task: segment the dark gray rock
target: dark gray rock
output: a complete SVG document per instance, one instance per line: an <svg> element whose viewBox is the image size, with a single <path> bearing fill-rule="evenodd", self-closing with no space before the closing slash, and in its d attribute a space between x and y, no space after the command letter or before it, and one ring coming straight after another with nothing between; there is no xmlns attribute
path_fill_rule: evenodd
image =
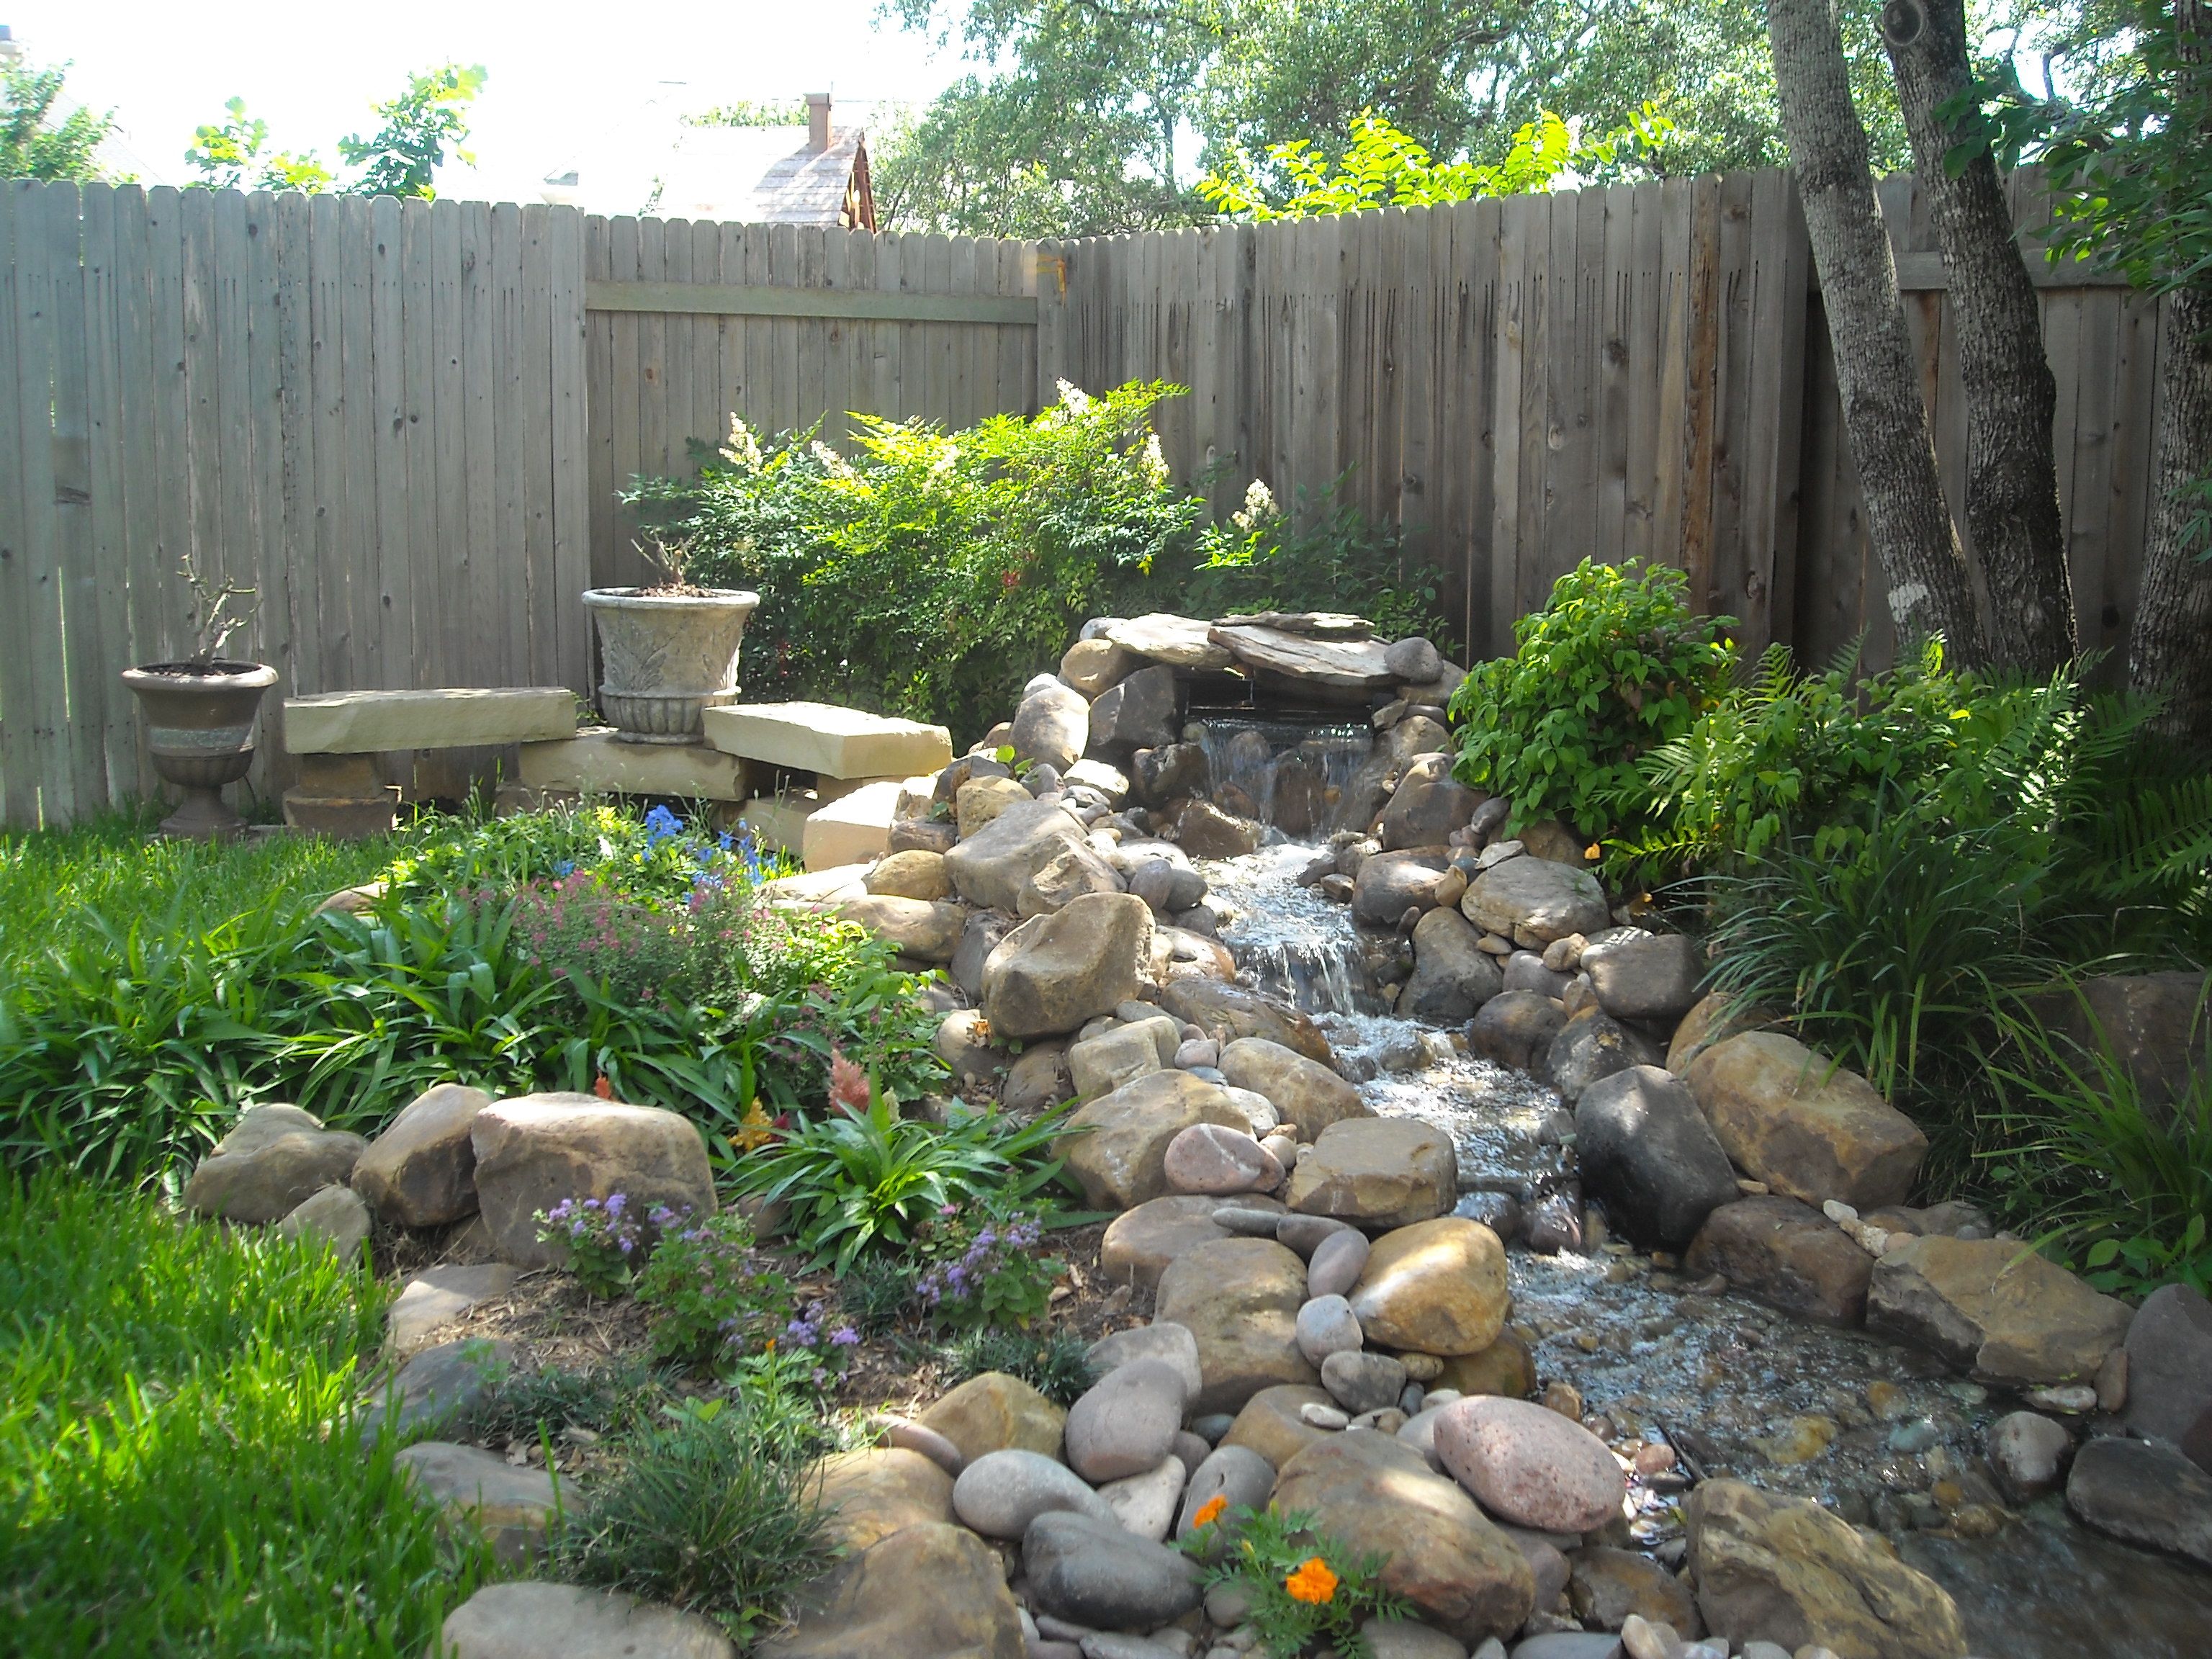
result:
<svg viewBox="0 0 2212 1659"><path fill-rule="evenodd" d="M1991 1425L1987 1442L1987 1458L2008 1502L2022 1504L2058 1487L2074 1453L2073 1439L2064 1426L2051 1419L2030 1411L2014 1411Z"/></svg>
<svg viewBox="0 0 2212 1659"><path fill-rule="evenodd" d="M1678 1251L1690 1243L1711 1212L1739 1196L1731 1164L1687 1085L1659 1066L1637 1066L1601 1079L1584 1090L1576 1107L1577 1152L1585 1189L1607 1201L1608 1218L1638 1244Z"/></svg>
<svg viewBox="0 0 2212 1659"><path fill-rule="evenodd" d="M365 1439L372 1443L386 1429L403 1436L417 1428L441 1428L457 1420L481 1402L489 1389L514 1364L517 1352L512 1342L477 1338L452 1340L424 1350L404 1364L392 1379L387 1389L374 1395L363 1418Z"/></svg>
<svg viewBox="0 0 2212 1659"><path fill-rule="evenodd" d="M1321 1364L1322 1385L1346 1412L1355 1414L1395 1406L1407 1382L1404 1364L1385 1354L1362 1351L1340 1351L1328 1354Z"/></svg>
<svg viewBox="0 0 2212 1659"><path fill-rule="evenodd" d="M1518 949L1504 961L1503 988L1534 991L1550 999L1562 999L1573 975L1545 968L1540 953Z"/></svg>
<svg viewBox="0 0 2212 1659"><path fill-rule="evenodd" d="M1485 798L1451 776L1452 757L1442 753L1419 756L1408 765L1380 817L1376 837L1384 849L1391 850L1440 845L1455 831L1464 827Z"/></svg>
<svg viewBox="0 0 2212 1659"><path fill-rule="evenodd" d="M1547 1077L1564 1099L1574 1103L1594 1083L1635 1066L1663 1066L1663 1052L1650 1039L1620 1024L1595 1006L1570 1017L1553 1040L1547 1055Z"/></svg>
<svg viewBox="0 0 2212 1659"><path fill-rule="evenodd" d="M1372 854L1361 862L1354 879L1352 906L1354 921L1375 927L1395 927L1408 908L1417 906L1425 910L1432 908L1436 883L1448 866L1447 860L1437 854L1401 850Z"/></svg>
<svg viewBox="0 0 2212 1659"><path fill-rule="evenodd" d="M1275 1480L1275 1468L1257 1451L1242 1445L1219 1446L1196 1466L1185 1492L1175 1533L1179 1540L1193 1530L1193 1517L1213 1496L1224 1497L1230 1510L1265 1507ZM1226 1434L1234 1419L1224 1421L1219 1432Z"/></svg>
<svg viewBox="0 0 2212 1659"><path fill-rule="evenodd" d="M1869 1255L1819 1211L1785 1195L1770 1194L1741 1198L1713 1210L1684 1257L1686 1269L1700 1277L1720 1273L1735 1287L1795 1316L1846 1328L1863 1324L1874 1262Z"/></svg>
<svg viewBox="0 0 2212 1659"><path fill-rule="evenodd" d="M1103 692L1090 708L1089 753L1117 759L1140 748L1159 748L1174 744L1179 732L1174 671L1163 664L1138 671Z"/></svg>
<svg viewBox="0 0 2212 1659"><path fill-rule="evenodd" d="M1180 1618L1200 1605L1200 1593L1197 1565L1175 1549L1135 1536L1115 1523L1062 1511L1038 1515L1024 1535L1023 1559L1036 1607L1045 1613L1094 1629L1155 1630Z"/></svg>
<svg viewBox="0 0 2212 1659"><path fill-rule="evenodd" d="M1443 672L1443 659L1435 645L1425 637L1416 635L1397 641L1388 647L1384 654L1385 668L1394 679L1409 684L1425 685L1436 681Z"/></svg>
<svg viewBox="0 0 2212 1659"><path fill-rule="evenodd" d="M1204 792L1211 775L1204 749L1195 743L1176 743L1136 750L1131 769L1133 791L1138 799L1148 805L1162 805L1176 798Z"/></svg>
<svg viewBox="0 0 2212 1659"><path fill-rule="evenodd" d="M1462 1194L1452 1213L1488 1225L1502 1242L1509 1243L1520 1234L1522 1224L1522 1204L1513 1194L1492 1190L1480 1190Z"/></svg>
<svg viewBox="0 0 2212 1659"><path fill-rule="evenodd" d="M1492 1061L1546 1079L1552 1045L1566 1022L1566 1012L1558 1001L1533 990L1506 990L1481 1004L1469 1030L1469 1044L1476 1054Z"/></svg>
<svg viewBox="0 0 2212 1659"><path fill-rule="evenodd" d="M1451 1025L1465 1022L1498 994L1503 986L1497 962L1478 948L1479 933L1455 909L1438 908L1420 915L1411 933L1416 963L1395 1008L1398 1016L1437 1025Z"/></svg>
<svg viewBox="0 0 2212 1659"><path fill-rule="evenodd" d="M2212 1471L2212 1303L2191 1286L2176 1283L2161 1287L2145 1301L2131 1320L2124 1343L2128 1358L2126 1422L2136 1433L2171 1442L2199 1467Z"/></svg>
<svg viewBox="0 0 2212 1659"><path fill-rule="evenodd" d="M2175 1450L2154 1443L2110 1437L2093 1439L2077 1453L2066 1487L2067 1507L2082 1522L2129 1543L2178 1555L2206 1567L2212 1567L2212 1476Z"/></svg>
<svg viewBox="0 0 2212 1659"><path fill-rule="evenodd" d="M1581 970L1589 975L1600 1006L1616 1019L1657 1022L1670 1026L1697 1004L1709 963L1702 945L1685 934L1668 934L1588 946L1580 961Z"/></svg>
<svg viewBox="0 0 2212 1659"><path fill-rule="evenodd" d="M968 916L950 967L951 979L971 1004L981 998L983 967L998 944L1019 924L1016 917L1000 910L976 910Z"/></svg>

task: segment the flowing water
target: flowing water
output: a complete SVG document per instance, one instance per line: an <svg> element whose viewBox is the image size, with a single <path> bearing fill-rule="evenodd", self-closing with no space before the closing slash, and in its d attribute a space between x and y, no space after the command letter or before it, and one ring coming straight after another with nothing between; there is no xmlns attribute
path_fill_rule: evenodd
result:
<svg viewBox="0 0 2212 1659"><path fill-rule="evenodd" d="M2013 1405L1925 1356L1863 1334L1799 1322L1735 1294L1705 1292L1670 1266L1617 1243L1582 1253L1508 1252L1515 1323L1534 1351L1540 1379L1567 1379L1623 1438L1668 1439L1704 1470L1826 1503L1855 1523L1883 1525L1912 1562L1951 1589L1982 1659L2200 1659L2212 1652L2212 1574L2117 1544L2073 1523L2055 1498L2034 1506L1990 1537L1968 1540L1911 1528L1911 1516L1936 1519L1929 1493L1940 1481L1960 1483L1970 1501L1998 1502L1975 1469L1990 1423ZM1558 1095L1527 1075L1470 1056L1447 1034L1382 1013L1346 909L1296 885L1297 874L1323 849L1281 842L1243 859L1204 864L1215 902L1230 918L1221 935L1249 980L1316 1017L1378 1114L1419 1118L1447 1132L1457 1146L1462 1194L1509 1194L1526 1209L1574 1188L1560 1135L1572 1125ZM1680 1498L1636 1483L1634 1537L1667 1559L1680 1548Z"/></svg>

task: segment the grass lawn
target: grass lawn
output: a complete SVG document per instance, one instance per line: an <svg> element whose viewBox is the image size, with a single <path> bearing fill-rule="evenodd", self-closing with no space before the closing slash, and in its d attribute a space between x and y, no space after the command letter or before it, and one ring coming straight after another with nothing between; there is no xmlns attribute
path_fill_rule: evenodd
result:
<svg viewBox="0 0 2212 1659"><path fill-rule="evenodd" d="M453 1543L393 1469L393 1443L365 1449L351 1412L357 1367L380 1339L385 1292L360 1268L323 1250L175 1220L153 1200L45 1176L0 1187L0 1652L28 1655L417 1656L490 1565L482 1548Z"/></svg>

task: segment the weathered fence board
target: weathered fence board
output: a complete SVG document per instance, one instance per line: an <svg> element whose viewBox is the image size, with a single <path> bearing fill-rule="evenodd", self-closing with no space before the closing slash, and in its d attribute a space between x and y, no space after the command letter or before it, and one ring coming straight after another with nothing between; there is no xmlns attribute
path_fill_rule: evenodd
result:
<svg viewBox="0 0 2212 1659"><path fill-rule="evenodd" d="M177 568L188 552L204 575L255 588L249 622L228 650L278 667L252 782L264 793L283 781L281 696L345 687L525 683L551 678L588 688L581 627L560 631L583 583L589 490L577 459L585 379L580 221L572 210L11 181L0 187L0 818L12 825L63 823L156 787L120 669L187 653L189 595Z"/></svg>
<svg viewBox="0 0 2212 1659"><path fill-rule="evenodd" d="M1333 219L1042 243L632 218L583 218L568 209L37 184L0 185L0 820L60 823L155 787L119 668L188 649L179 557L258 590L252 619L232 648L277 666L283 694L352 687L557 682L589 694L593 651L581 591L648 576L621 492L637 476L688 471L695 442L721 442L733 412L767 431L811 426L847 445L854 411L960 425L1050 403L1062 378L1090 390L1154 377L1189 387L1157 421L1170 467L1226 514L1257 477L1289 506L1331 489L1401 529L1407 558L1430 567L1452 629L1480 653L1510 649L1512 626L1578 558L1665 560L1687 569L1700 603L1739 617L1747 645L1781 639L1818 662L1863 635L1870 666L1892 657L1881 580L1869 549L1802 216L1788 175L1771 171ZM2123 284L2035 261L2058 398L2056 456L2084 646L2116 654L2131 620L2152 477L2161 308ZM1962 506L1967 429L1942 261L1911 179L1881 184L1946 490ZM2013 180L2014 215L2032 252L2050 214L2033 177ZM276 696L253 787L284 779Z"/></svg>

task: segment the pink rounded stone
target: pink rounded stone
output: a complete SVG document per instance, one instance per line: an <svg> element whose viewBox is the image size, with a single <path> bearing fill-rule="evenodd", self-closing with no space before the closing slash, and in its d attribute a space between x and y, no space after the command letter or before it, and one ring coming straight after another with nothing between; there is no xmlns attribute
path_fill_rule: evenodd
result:
<svg viewBox="0 0 2212 1659"><path fill-rule="evenodd" d="M1435 1420L1434 1447L1445 1469L1492 1514L1510 1523L1546 1532L1581 1534L1595 1530L1619 1512L1626 1491L1626 1480L1609 1449L1596 1437L1565 1417L1532 1402L1492 1395L1466 1397L1441 1409Z"/></svg>
<svg viewBox="0 0 2212 1659"><path fill-rule="evenodd" d="M1203 1121L1183 1129L1170 1140L1164 1154L1164 1176L1171 1190L1186 1194L1220 1195L1270 1190L1281 1182L1283 1170L1276 1156L1247 1132Z"/></svg>

